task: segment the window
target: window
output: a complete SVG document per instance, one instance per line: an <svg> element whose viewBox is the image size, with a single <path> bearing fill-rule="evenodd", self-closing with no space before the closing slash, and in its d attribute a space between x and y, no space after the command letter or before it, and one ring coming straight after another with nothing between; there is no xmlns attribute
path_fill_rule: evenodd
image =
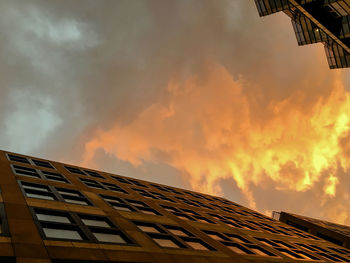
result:
<svg viewBox="0 0 350 263"><path fill-rule="evenodd" d="M84 178L79 177L80 181L84 183L87 186L91 188L93 188L105 190L105 188L96 181Z"/></svg>
<svg viewBox="0 0 350 263"><path fill-rule="evenodd" d="M35 198L47 200L52 200L63 201L69 203L83 205L93 205L83 194L76 190L57 187L21 181L19 181L23 194L27 197L31 198Z"/></svg>
<svg viewBox="0 0 350 263"><path fill-rule="evenodd" d="M128 240L127 240L122 236L120 231L103 229L92 228L89 230L91 230L96 239L100 242L108 243L112 243L127 244L128 242Z"/></svg>
<svg viewBox="0 0 350 263"><path fill-rule="evenodd" d="M193 236L192 234L183 228L181 227L169 225L163 225L164 228L172 234L177 236L181 236L186 237Z"/></svg>
<svg viewBox="0 0 350 263"><path fill-rule="evenodd" d="M150 234L151 238L160 246L164 248L183 248L184 246L175 239L173 237L169 237L155 234Z"/></svg>
<svg viewBox="0 0 350 263"><path fill-rule="evenodd" d="M154 233L161 233L161 229L160 231L156 226L142 225L138 225L138 226L143 232Z"/></svg>
<svg viewBox="0 0 350 263"><path fill-rule="evenodd" d="M71 173L73 173L82 175L86 175L83 171L78 168L74 167L67 166L63 166Z"/></svg>
<svg viewBox="0 0 350 263"><path fill-rule="evenodd" d="M132 179L129 178L128 181L133 183L135 185L142 187L147 187L147 186L143 184L139 181Z"/></svg>
<svg viewBox="0 0 350 263"><path fill-rule="evenodd" d="M252 252L243 246L239 244L227 242L224 242L226 243L222 243L226 246L231 250L236 253L241 254L253 254L253 252Z"/></svg>
<svg viewBox="0 0 350 263"><path fill-rule="evenodd" d="M135 244L132 240L117 227L110 219L106 217L88 214L82 214L64 211L60 211L37 208L31 208L32 213L35 221L44 240L45 239L65 240L76 241L82 241L98 243L102 242L102 243L131 244Z"/></svg>
<svg viewBox="0 0 350 263"><path fill-rule="evenodd" d="M185 243L186 244L190 247L196 250L214 250L213 248L208 245L204 242L196 238L182 238Z"/></svg>
<svg viewBox="0 0 350 263"><path fill-rule="evenodd" d="M167 186L163 186L163 188L175 194L182 195L184 195L182 192L178 191L174 188L172 188Z"/></svg>
<svg viewBox="0 0 350 263"><path fill-rule="evenodd" d="M213 231L205 230L201 230L205 233L210 237L213 239L220 241L224 241L227 240L225 241L231 240L224 235L220 233Z"/></svg>
<svg viewBox="0 0 350 263"><path fill-rule="evenodd" d="M210 213L207 215L209 215L220 221L223 220L225 219L221 216L216 214L212 214Z"/></svg>
<svg viewBox="0 0 350 263"><path fill-rule="evenodd" d="M103 176L98 173L94 171L84 170L84 172L88 175L92 177L103 179L105 179Z"/></svg>
<svg viewBox="0 0 350 263"><path fill-rule="evenodd" d="M41 225L46 239L51 239L49 238L56 239L62 239L77 240L81 240L86 239L82 234L77 227L67 225L67 226L60 225L49 223L42 223Z"/></svg>
<svg viewBox="0 0 350 263"><path fill-rule="evenodd" d="M248 240L236 234L226 234L227 237L229 237L231 241L221 241L221 243L228 247L230 249L234 252L240 254L256 255L261 256L271 257L275 257L276 255L269 251L261 247L256 244L254 244Z"/></svg>
<svg viewBox="0 0 350 263"><path fill-rule="evenodd" d="M159 185L158 185L151 183L150 185L157 189L161 191L167 192L171 192L169 190Z"/></svg>
<svg viewBox="0 0 350 263"><path fill-rule="evenodd" d="M17 165L11 165L12 168L15 174L23 176L26 176L36 178L40 178L40 176L38 172L35 169L21 166Z"/></svg>
<svg viewBox="0 0 350 263"><path fill-rule="evenodd" d="M76 190L63 188L56 188L56 189L58 193L63 199L65 202L73 204L84 205L92 205L92 203L80 192Z"/></svg>
<svg viewBox="0 0 350 263"><path fill-rule="evenodd" d="M36 184L27 182L20 182L20 184L24 193L26 197L31 198L35 198L47 200L57 200L57 197L53 194L51 189L48 186L44 185Z"/></svg>
<svg viewBox="0 0 350 263"><path fill-rule="evenodd" d="M52 172L30 168L17 165L11 165L13 172L18 175L30 177L35 178L48 180L60 182L65 183L70 183L64 176L58 173L54 172Z"/></svg>
<svg viewBox="0 0 350 263"><path fill-rule="evenodd" d="M12 161L19 162L23 163L30 164L29 160L28 159L24 157L11 154L7 154L8 159Z"/></svg>
<svg viewBox="0 0 350 263"><path fill-rule="evenodd" d="M116 193L128 194L125 190L121 188L117 185L109 183L104 182L100 182L103 186L107 188L111 191L118 192Z"/></svg>
<svg viewBox="0 0 350 263"><path fill-rule="evenodd" d="M162 194L155 192L150 192L153 196L159 199L170 202L174 203L175 202L171 199L167 197L166 197Z"/></svg>
<svg viewBox="0 0 350 263"><path fill-rule="evenodd" d="M134 200L128 199L124 199L117 197L104 195L100 195L104 200L117 210L124 211L128 211L137 212L145 214L157 215L161 215L159 212L154 209L150 207L145 203L141 201Z"/></svg>
<svg viewBox="0 0 350 263"><path fill-rule="evenodd" d="M169 212L173 213L174 212L179 212L181 211L175 208L170 206L160 205L160 206Z"/></svg>
<svg viewBox="0 0 350 263"><path fill-rule="evenodd" d="M284 255L290 258L295 259L317 260L319 260L320 259L311 254L304 251L299 247L299 248L294 245L292 245L285 241L273 239L274 240L270 240L266 238L254 238L267 245L279 251ZM307 247L307 246L305 248L309 249Z"/></svg>
<svg viewBox="0 0 350 263"><path fill-rule="evenodd" d="M164 225L152 223L140 222L134 222L138 228L145 233L157 244L161 247L166 248L188 248L196 250L216 250L204 242L182 227L170 225Z"/></svg>
<svg viewBox="0 0 350 263"><path fill-rule="evenodd" d="M127 180L121 177L113 176L111 176L112 178L121 183L128 184L133 184L131 183Z"/></svg>
<svg viewBox="0 0 350 263"><path fill-rule="evenodd" d="M63 175L58 173L45 171L41 171L44 176L47 180L55 181L65 183L70 183Z"/></svg>
<svg viewBox="0 0 350 263"><path fill-rule="evenodd" d="M193 216L196 220L196 221L204 223L214 223L214 222L202 216Z"/></svg>
<svg viewBox="0 0 350 263"><path fill-rule="evenodd" d="M32 159L32 162L37 166L48 168L53 169L55 168L50 164L50 162L38 160Z"/></svg>

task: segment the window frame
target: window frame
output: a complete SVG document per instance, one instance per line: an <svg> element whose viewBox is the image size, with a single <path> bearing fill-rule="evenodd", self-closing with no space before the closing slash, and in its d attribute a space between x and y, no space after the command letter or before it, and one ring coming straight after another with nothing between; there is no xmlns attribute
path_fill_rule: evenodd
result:
<svg viewBox="0 0 350 263"><path fill-rule="evenodd" d="M47 208L33 207L29 207L31 214L39 232L43 240L52 240L70 242L78 242L89 243L106 244L128 246L139 246L134 240L112 221L109 217L105 216L83 213L68 211L51 209ZM74 230L78 232L82 239L81 240L77 239L62 238L52 237L47 237L44 231L44 226L53 226L52 229L61 229ZM70 219L71 223L54 222L42 220L39 219L37 215L40 211L43 214L51 215L60 214L65 216ZM126 242L107 242L99 241L97 237L93 233L107 233L105 234L113 233L119 236L119 237ZM106 222L110 227L94 226L90 226L84 223L82 219L83 217L90 218Z"/></svg>

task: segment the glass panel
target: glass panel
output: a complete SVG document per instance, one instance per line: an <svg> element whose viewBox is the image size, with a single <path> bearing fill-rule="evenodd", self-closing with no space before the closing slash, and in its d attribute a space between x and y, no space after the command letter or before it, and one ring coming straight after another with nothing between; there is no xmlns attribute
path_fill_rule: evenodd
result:
<svg viewBox="0 0 350 263"><path fill-rule="evenodd" d="M126 244L127 242L119 235L115 234L97 233L93 233L97 240L101 242L121 243L122 243Z"/></svg>
<svg viewBox="0 0 350 263"><path fill-rule="evenodd" d="M193 241L186 241L186 245L187 244L194 249L199 250L209 250L208 248L203 245L199 242Z"/></svg>
<svg viewBox="0 0 350 263"><path fill-rule="evenodd" d="M157 238L153 238L154 241L159 245L163 247L175 248L179 248L179 247L176 243L169 239L163 239Z"/></svg>
<svg viewBox="0 0 350 263"><path fill-rule="evenodd" d="M43 195L31 193L26 193L26 196L32 198L36 198L48 200L53 200L55 199L51 196L47 195Z"/></svg>
<svg viewBox="0 0 350 263"><path fill-rule="evenodd" d="M64 216L52 215L36 213L37 216L39 220L44 221L56 222L65 223L71 223L71 222L68 217Z"/></svg>
<svg viewBox="0 0 350 263"><path fill-rule="evenodd" d="M93 226L108 227L110 228L111 226L105 221L101 220L85 219L82 218L83 223L88 226Z"/></svg>
<svg viewBox="0 0 350 263"><path fill-rule="evenodd" d="M150 210L141 210L142 213L146 214L157 215L154 211Z"/></svg>
<svg viewBox="0 0 350 263"><path fill-rule="evenodd" d="M207 234L207 235L216 240L222 240L220 241L224 240L218 235L214 234Z"/></svg>
<svg viewBox="0 0 350 263"><path fill-rule="evenodd" d="M23 185L25 184L22 185L24 189L29 189L48 192L50 191L45 187L36 186L32 185Z"/></svg>
<svg viewBox="0 0 350 263"><path fill-rule="evenodd" d="M269 256L269 255L260 249L258 248L250 248L251 251L258 255Z"/></svg>
<svg viewBox="0 0 350 263"><path fill-rule="evenodd" d="M80 194L76 192L71 192L62 190L58 190L58 193L62 194L67 195L73 196L80 197Z"/></svg>
<svg viewBox="0 0 350 263"><path fill-rule="evenodd" d="M114 206L112 207L118 210L125 211L132 211L129 207L123 206L112 205Z"/></svg>
<svg viewBox="0 0 350 263"><path fill-rule="evenodd" d="M168 231L175 235L182 236L188 236L188 234L181 230L177 229L168 229Z"/></svg>
<svg viewBox="0 0 350 263"><path fill-rule="evenodd" d="M69 203L75 204L88 205L88 204L87 202L83 200L79 200L64 198L65 201Z"/></svg>
<svg viewBox="0 0 350 263"><path fill-rule="evenodd" d="M160 232L157 228L150 226L138 226L142 231L152 233L160 233Z"/></svg>
<svg viewBox="0 0 350 263"><path fill-rule="evenodd" d="M56 238L69 239L78 240L82 240L82 238L78 231L73 230L59 229L47 228L43 228L43 230L47 238Z"/></svg>
<svg viewBox="0 0 350 263"><path fill-rule="evenodd" d="M239 254L247 254L247 253L238 247L234 246L228 246L228 248L235 252Z"/></svg>

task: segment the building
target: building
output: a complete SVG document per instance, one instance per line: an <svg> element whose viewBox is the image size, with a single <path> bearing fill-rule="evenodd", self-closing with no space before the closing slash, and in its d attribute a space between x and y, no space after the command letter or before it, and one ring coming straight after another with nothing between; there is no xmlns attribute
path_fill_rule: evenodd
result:
<svg viewBox="0 0 350 263"><path fill-rule="evenodd" d="M22 155L0 151L0 217L1 221L0 246L0 262L37 263L104 263L108 262L131 263L187 263L272 262L350 262L350 251L337 245L314 236L299 229L256 212L226 199L108 173Z"/></svg>
<svg viewBox="0 0 350 263"><path fill-rule="evenodd" d="M293 214L285 212L278 213L279 221L283 222L289 225L297 228L303 231L311 234L343 247L350 248L350 227L348 226L333 223L317 219L307 217Z"/></svg>
<svg viewBox="0 0 350 263"><path fill-rule="evenodd" d="M350 22L350 0L255 0L260 16L264 16L281 11L288 15L291 19L296 36L298 45L304 45L316 43L323 43L330 69L350 67Z"/></svg>

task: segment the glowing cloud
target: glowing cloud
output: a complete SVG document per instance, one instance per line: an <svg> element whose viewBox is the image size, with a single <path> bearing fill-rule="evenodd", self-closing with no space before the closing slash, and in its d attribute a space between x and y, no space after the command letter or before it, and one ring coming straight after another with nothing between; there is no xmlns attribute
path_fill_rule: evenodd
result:
<svg viewBox="0 0 350 263"><path fill-rule="evenodd" d="M324 195L331 197L336 194L336 186L339 182L335 171L339 165L346 170L349 166L349 159L342 152L347 151L350 114L350 95L342 86L339 75L334 80L332 86L316 99L305 105L305 95L301 89L279 101L271 101L267 99L268 103L262 103L259 107L253 106L264 91L262 87L248 83L242 79L234 79L224 67L212 63L204 70L204 74L189 78L183 85L177 84L176 80L171 81L168 87L169 97L161 103L153 104L142 112L136 119L125 125L116 124L108 130L97 129L91 139L85 144L84 165L93 166L94 154L99 149L138 166L144 161L165 162L183 172L194 189L214 194L220 194L222 190L217 180L225 178L233 178L248 200L251 207L255 208L255 200L250 188L251 183L257 185L269 177L279 190L307 191L323 178L321 174L329 174L324 184ZM262 121L260 111L264 111L264 118Z"/></svg>

